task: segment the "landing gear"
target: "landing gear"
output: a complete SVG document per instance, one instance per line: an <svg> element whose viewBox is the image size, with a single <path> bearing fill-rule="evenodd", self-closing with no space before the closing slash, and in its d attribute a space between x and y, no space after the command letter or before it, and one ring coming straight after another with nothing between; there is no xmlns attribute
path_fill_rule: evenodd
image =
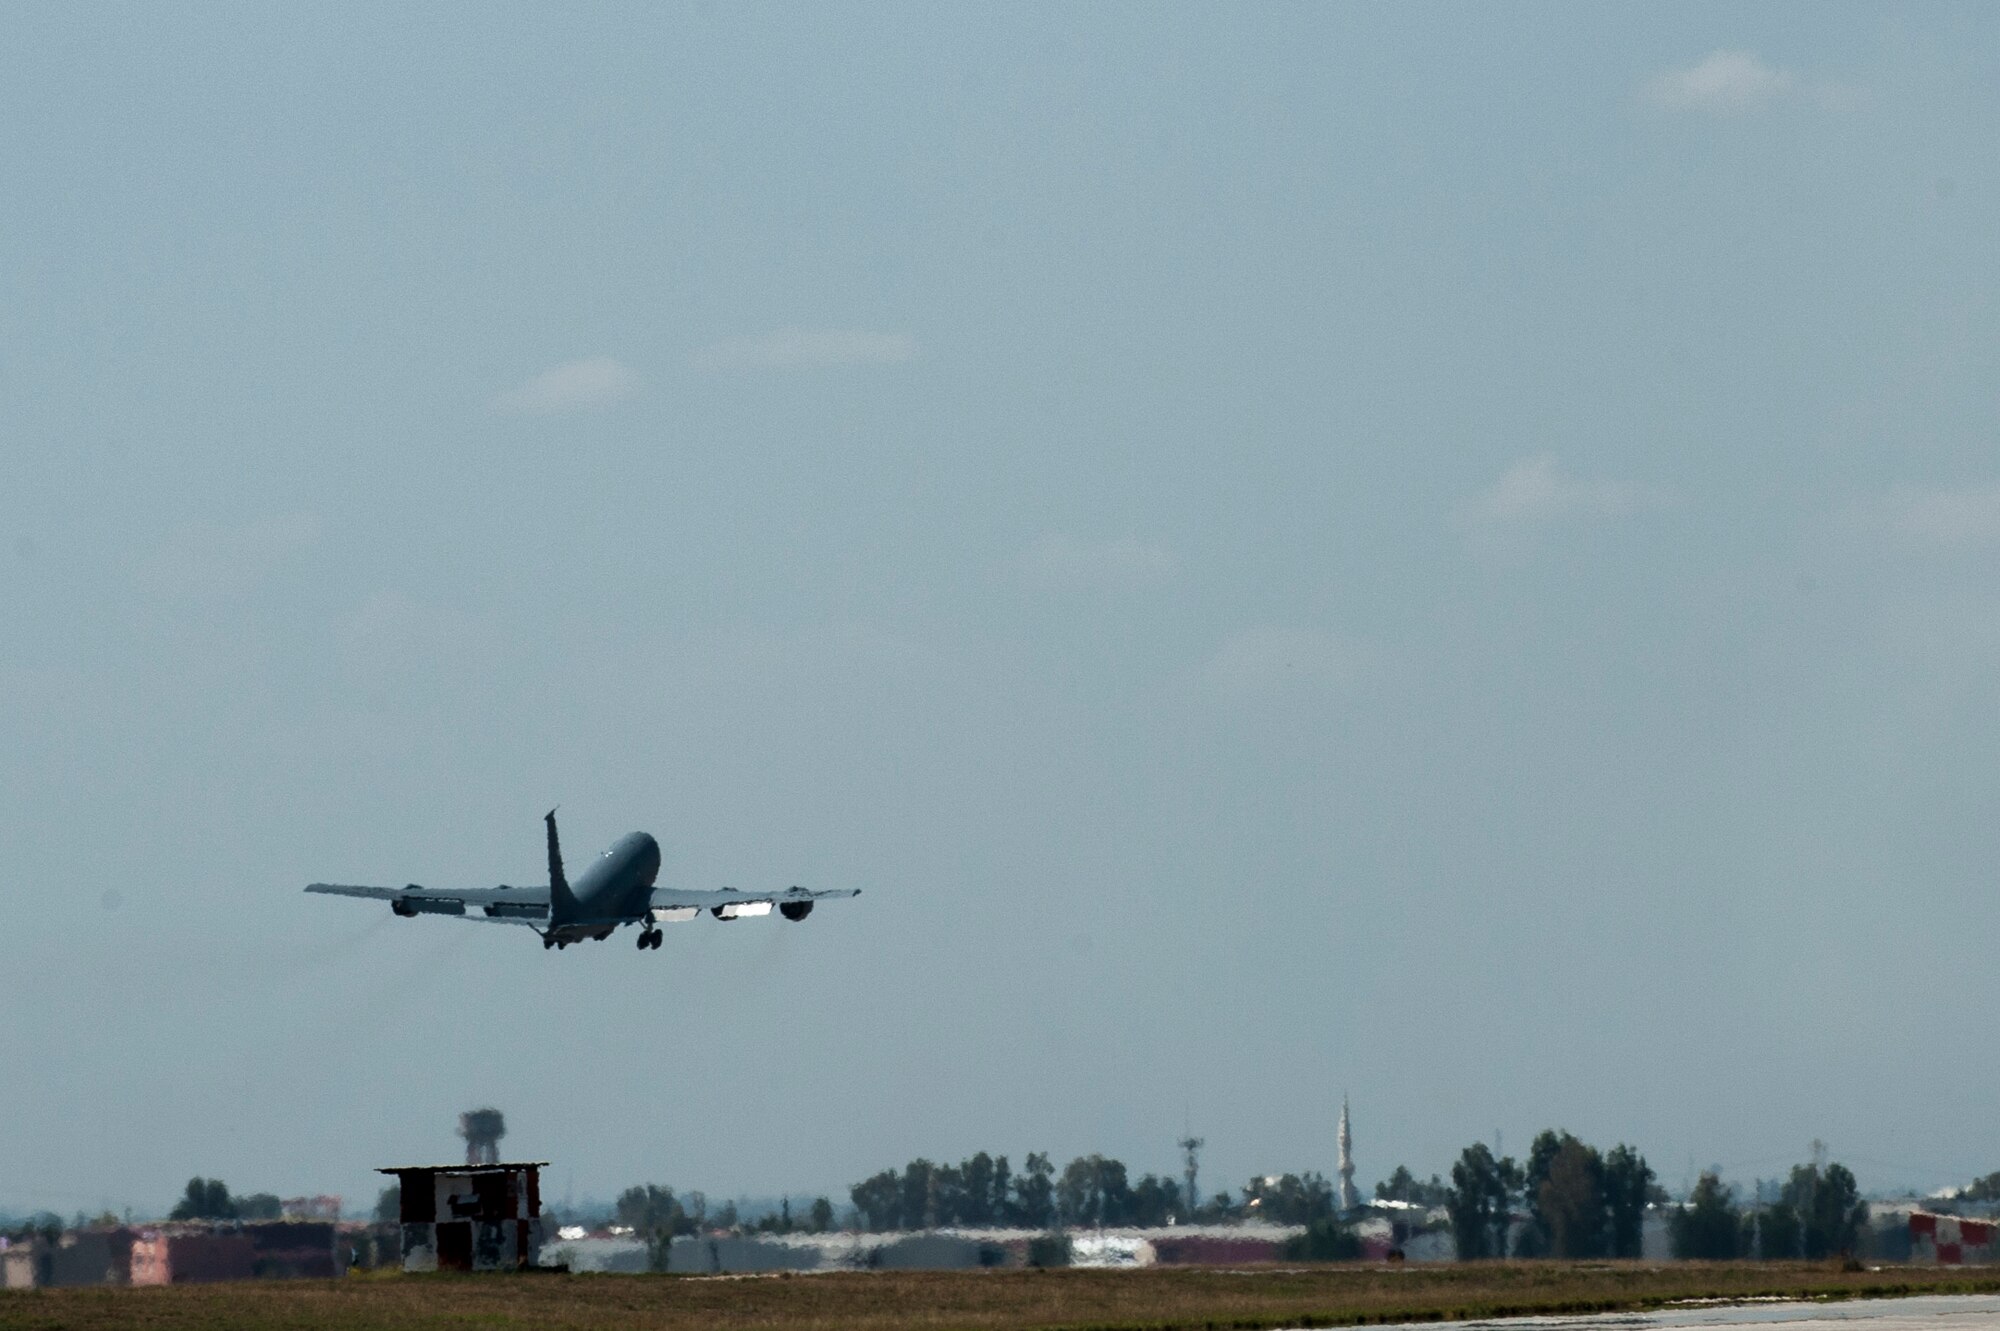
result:
<svg viewBox="0 0 2000 1331"><path fill-rule="evenodd" d="M659 948L663 941L663 935L661 931L655 928L649 928L642 931L637 940L637 946L640 950L655 949Z"/></svg>
<svg viewBox="0 0 2000 1331"><path fill-rule="evenodd" d="M545 950L551 949L555 946L557 941L554 936L545 934L542 939Z"/></svg>

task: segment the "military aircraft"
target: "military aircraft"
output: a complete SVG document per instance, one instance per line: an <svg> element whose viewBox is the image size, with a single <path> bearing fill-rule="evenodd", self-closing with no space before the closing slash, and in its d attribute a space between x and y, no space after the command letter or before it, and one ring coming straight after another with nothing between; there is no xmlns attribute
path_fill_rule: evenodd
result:
<svg viewBox="0 0 2000 1331"><path fill-rule="evenodd" d="M654 886L661 863L660 847L651 835L636 831L618 840L583 871L573 887L565 876L554 809L545 816L550 885L449 891L428 889L412 884L399 888L320 883L308 885L305 892L387 900L398 917L435 914L489 922L524 924L536 930L546 948L565 948L572 942L608 939L621 925L639 925L638 948L658 950L664 939L658 924L695 919L704 909L719 921L766 915L775 907L787 920L804 921L818 900L859 896L859 889L809 890L796 886L774 893L684 890Z"/></svg>

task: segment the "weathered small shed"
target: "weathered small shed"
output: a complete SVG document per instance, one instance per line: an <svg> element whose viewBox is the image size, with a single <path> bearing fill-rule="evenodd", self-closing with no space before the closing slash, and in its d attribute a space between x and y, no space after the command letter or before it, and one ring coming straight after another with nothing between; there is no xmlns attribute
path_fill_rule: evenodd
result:
<svg viewBox="0 0 2000 1331"><path fill-rule="evenodd" d="M488 1271L527 1269L537 1263L543 1238L538 1172L547 1162L388 1167L377 1171L398 1178L404 1271L414 1272L441 1270Z"/></svg>
<svg viewBox="0 0 2000 1331"><path fill-rule="evenodd" d="M1988 1264L2000 1261L2000 1223L1918 1211L1911 1214L1908 1222L1912 1246L1911 1259L1914 1263L1943 1265Z"/></svg>

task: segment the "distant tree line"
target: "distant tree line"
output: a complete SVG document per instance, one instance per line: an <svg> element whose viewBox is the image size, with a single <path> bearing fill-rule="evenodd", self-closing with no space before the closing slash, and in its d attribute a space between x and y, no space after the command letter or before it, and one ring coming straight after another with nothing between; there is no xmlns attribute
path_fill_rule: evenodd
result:
<svg viewBox="0 0 2000 1331"><path fill-rule="evenodd" d="M1795 1166L1774 1203L1754 1212L1737 1208L1733 1192L1713 1172L1703 1172L1687 1202L1672 1218L1672 1237L1675 1256L1688 1259L1717 1260L1757 1256L1769 1259L1819 1259L1855 1252L1869 1217L1853 1174L1843 1165L1814 1163Z"/></svg>
<svg viewBox="0 0 2000 1331"><path fill-rule="evenodd" d="M179 1221L193 1220L256 1221L280 1219L283 1204L276 1195L264 1192L233 1197L223 1180L194 1177L188 1181L183 1195L170 1212L169 1219Z"/></svg>
<svg viewBox="0 0 2000 1331"><path fill-rule="evenodd" d="M698 1190L678 1196L671 1187L647 1183L626 1189L618 1198L613 1213L614 1223L629 1228L647 1244L652 1269L667 1270L667 1255L674 1237L743 1228L733 1201L710 1213L706 1196ZM829 1199L820 1196L811 1204L804 1218L794 1218L788 1198L783 1200L779 1212L763 1217L746 1228L757 1233L828 1232L835 1227L834 1209Z"/></svg>
<svg viewBox="0 0 2000 1331"><path fill-rule="evenodd" d="M1443 1198L1461 1261L1503 1257L1638 1258L1647 1206L1670 1203L1642 1154L1623 1144L1603 1153L1565 1131L1550 1130L1535 1138L1525 1163L1497 1156L1482 1143L1464 1149ZM1738 1206L1733 1192L1713 1172L1702 1174L1689 1197L1670 1217L1670 1234L1675 1256L1688 1259L1821 1259L1856 1250L1869 1214L1852 1173L1844 1165L1815 1163L1795 1167L1771 1204L1751 1211ZM1382 1197L1400 1189L1415 1200L1421 1188L1408 1178L1394 1178L1376 1191Z"/></svg>
<svg viewBox="0 0 2000 1331"><path fill-rule="evenodd" d="M1336 1205L1332 1185L1319 1173L1262 1177L1251 1180L1237 1197L1226 1188L1190 1206L1181 1180L1149 1173L1134 1182L1124 1162L1097 1153L1074 1159L1059 1172L1046 1153L1028 1153L1018 1174L1007 1157L981 1152L952 1166L918 1158L899 1169L886 1169L852 1186L849 1194L862 1229L879 1232L946 1227L1009 1227L1034 1229L1163 1226L1170 1223L1215 1222L1254 1217L1285 1225L1304 1225L1334 1216Z"/></svg>
<svg viewBox="0 0 2000 1331"><path fill-rule="evenodd" d="M1452 1170L1452 1182L1444 1198L1460 1260L1518 1256L1542 1256L1566 1258L1639 1257L1645 1206L1668 1200L1643 1156L1622 1143L1606 1154L1564 1131L1548 1130L1535 1137L1526 1164L1495 1155L1483 1142L1466 1148ZM1516 1207L1525 1212L1527 1223L1509 1249Z"/></svg>
<svg viewBox="0 0 2000 1331"><path fill-rule="evenodd" d="M1375 1199L1379 1201L1397 1201L1425 1207L1445 1206L1452 1190L1434 1173L1428 1182L1417 1180L1406 1166L1399 1165L1388 1179L1377 1183L1374 1190Z"/></svg>

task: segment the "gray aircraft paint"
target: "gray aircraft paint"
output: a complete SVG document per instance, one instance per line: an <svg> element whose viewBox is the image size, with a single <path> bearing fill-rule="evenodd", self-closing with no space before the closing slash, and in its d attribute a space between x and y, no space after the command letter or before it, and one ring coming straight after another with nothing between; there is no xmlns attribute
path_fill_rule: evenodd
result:
<svg viewBox="0 0 2000 1331"><path fill-rule="evenodd" d="M791 921L803 921L820 899L859 896L859 889L809 890L796 885L774 893L656 888L662 857L656 838L645 832L628 833L599 855L570 883L562 859L555 809L545 815L549 885L519 887L502 884L491 889L441 890L410 884L402 888L324 883L309 884L306 892L388 901L397 916L440 915L490 922L529 925L543 938L544 947L563 948L574 942L607 939L624 924L640 925L639 948L656 948L662 944L659 924L694 919L703 909L720 921L775 911Z"/></svg>

